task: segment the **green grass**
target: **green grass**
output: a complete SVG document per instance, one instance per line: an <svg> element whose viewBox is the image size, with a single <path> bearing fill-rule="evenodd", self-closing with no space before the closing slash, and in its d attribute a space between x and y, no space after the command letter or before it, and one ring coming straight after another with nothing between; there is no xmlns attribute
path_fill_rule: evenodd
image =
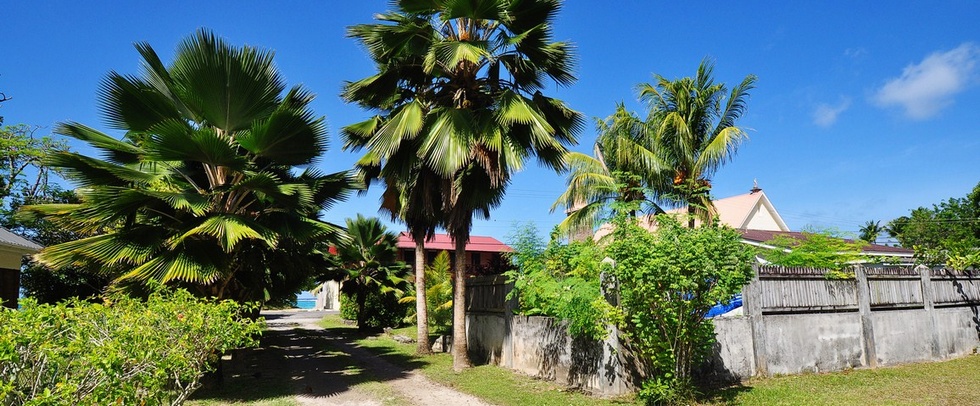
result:
<svg viewBox="0 0 980 406"><path fill-rule="evenodd" d="M796 375L753 380L717 391L704 401L705 405L727 404L748 405L956 405L977 404L980 400L975 389L980 386L980 356L975 355L943 362L914 364L876 369L855 370L835 373Z"/></svg>
<svg viewBox="0 0 980 406"><path fill-rule="evenodd" d="M980 400L975 388L980 387L980 356L971 356L943 362L914 364L870 370L854 370L834 373L787 376L753 380L707 392L696 404L703 405L949 405L977 404ZM321 325L333 333L347 336L354 344L368 349L395 364L415 369L435 381L498 405L607 405L640 404L634 399L598 399L583 393L565 390L555 384L525 376L507 369L487 365L475 367L458 374L452 371L452 357L448 354L419 357L414 356L415 345L398 343L386 336L372 337L357 333L355 328L343 323L339 317L333 316L322 320ZM414 326L393 330L393 333L415 337Z"/></svg>

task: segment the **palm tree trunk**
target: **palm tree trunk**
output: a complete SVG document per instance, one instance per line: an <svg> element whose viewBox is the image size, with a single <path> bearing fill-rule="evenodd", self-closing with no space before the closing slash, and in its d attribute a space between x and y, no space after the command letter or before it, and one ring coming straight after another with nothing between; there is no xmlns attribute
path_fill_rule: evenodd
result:
<svg viewBox="0 0 980 406"><path fill-rule="evenodd" d="M692 229L696 227L695 210L693 204L693 202L690 202L688 206L688 227Z"/></svg>
<svg viewBox="0 0 980 406"><path fill-rule="evenodd" d="M416 302L417 328L417 346L416 353L420 355L426 355L432 353L428 338L429 338L427 306L425 279L425 263L424 238L415 238L415 263L414 270L415 274Z"/></svg>
<svg viewBox="0 0 980 406"><path fill-rule="evenodd" d="M359 331L367 331L366 319L367 320L365 308L366 300L366 292L363 287L356 292L357 311L358 309L357 318L357 327Z"/></svg>
<svg viewBox="0 0 980 406"><path fill-rule="evenodd" d="M466 329L465 302L466 265L465 244L467 239L464 236L454 235L456 252L456 265L454 275L453 320L453 368L455 372L460 372L464 369L472 366L468 356Z"/></svg>

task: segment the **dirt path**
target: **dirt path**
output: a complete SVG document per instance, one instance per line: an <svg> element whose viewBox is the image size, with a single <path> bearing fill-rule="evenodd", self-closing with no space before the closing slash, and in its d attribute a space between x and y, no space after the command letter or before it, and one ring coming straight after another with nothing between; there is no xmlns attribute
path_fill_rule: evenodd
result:
<svg viewBox="0 0 980 406"><path fill-rule="evenodd" d="M304 405L331 405L370 406L388 404L439 405L489 405L479 399L436 383L417 373L392 364L340 337L330 335L316 324L325 313L313 312L282 311L264 313L269 327L266 349L282 353L280 365L270 365L269 373L285 374L298 395L297 400ZM361 389L368 385L375 385L373 390ZM379 384L368 384L376 380Z"/></svg>

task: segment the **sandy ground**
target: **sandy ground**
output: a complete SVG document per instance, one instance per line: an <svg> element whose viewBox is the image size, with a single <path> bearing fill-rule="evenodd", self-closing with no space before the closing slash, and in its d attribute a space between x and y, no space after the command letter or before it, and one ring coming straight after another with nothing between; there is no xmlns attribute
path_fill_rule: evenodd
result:
<svg viewBox="0 0 980 406"><path fill-rule="evenodd" d="M264 313L269 329L264 340L264 349L272 354L256 366L266 369L261 374L282 374L278 378L288 377L298 401L304 405L377 405L408 402L415 405L488 405L482 400L436 383L411 370L407 370L386 361L340 337L330 335L316 324L327 312L303 311L269 311ZM353 386L365 381L376 381L388 386L389 390L378 392L390 392L394 398L382 399Z"/></svg>

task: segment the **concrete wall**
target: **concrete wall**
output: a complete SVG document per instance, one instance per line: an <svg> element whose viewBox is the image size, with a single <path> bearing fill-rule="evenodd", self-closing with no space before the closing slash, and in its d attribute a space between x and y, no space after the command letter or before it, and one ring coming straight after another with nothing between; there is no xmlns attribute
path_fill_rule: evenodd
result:
<svg viewBox="0 0 980 406"><path fill-rule="evenodd" d="M855 313L819 313L817 314L791 314L766 316L766 326L763 339L768 360L768 374L791 374L833 371L864 366L862 362L862 328L859 316Z"/></svg>
<svg viewBox="0 0 980 406"><path fill-rule="evenodd" d="M599 341L572 337L568 334L566 324L549 317L533 316L506 316L502 313L467 313L467 334L471 358L477 363L488 363L509 368L534 377L551 380L563 385L588 391L601 396L615 396L633 392L635 379L631 371L636 369L628 366L631 362L624 349L619 346L618 336L614 330L605 340Z"/></svg>
<svg viewBox="0 0 980 406"><path fill-rule="evenodd" d="M959 288L963 301L953 304L947 301L938 306L932 300L949 283L967 287L980 283L976 276L952 276L928 270L865 270L857 268L855 280L826 280L809 269L797 270L801 275L756 274L756 278L743 290L745 316L713 318L716 337L713 356L701 372L713 374L720 378L740 380L758 376L823 372L945 359L972 353L980 346L980 295L980 290ZM501 290L487 288L503 282L496 280L471 278L475 289L468 293L467 333L472 359L507 367L533 376L604 395L619 395L634 390L637 370L614 330L605 341L571 339L564 324L546 317L512 315L513 303L500 303L510 285ZM837 294L845 291L850 299L841 301ZM921 287L911 283L920 280Z"/></svg>

